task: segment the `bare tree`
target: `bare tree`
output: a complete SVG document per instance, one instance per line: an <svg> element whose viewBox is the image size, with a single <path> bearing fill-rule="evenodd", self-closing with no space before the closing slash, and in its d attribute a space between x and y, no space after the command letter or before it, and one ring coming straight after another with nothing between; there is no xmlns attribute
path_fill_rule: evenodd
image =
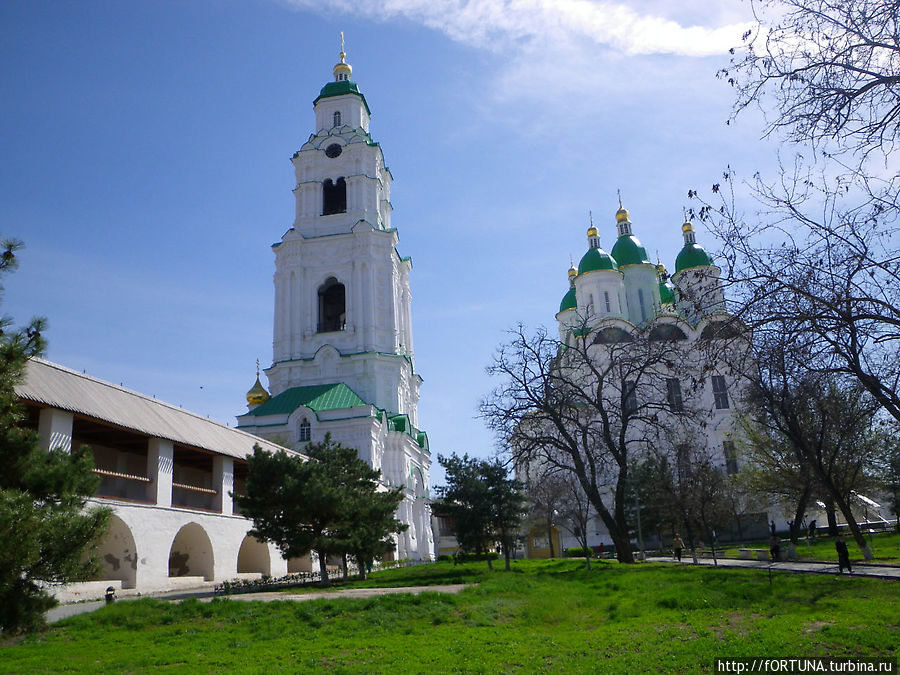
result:
<svg viewBox="0 0 900 675"><path fill-rule="evenodd" d="M481 405L481 414L520 467L532 463L573 476L610 533L620 561L634 562L630 546L628 496L629 472L638 456L647 453L659 427L681 420L702 424L690 394L672 402L666 379L674 372L702 373L696 350L685 341L679 341L664 332L637 329L624 322L611 322L591 331L584 329L575 331L568 343L561 343L540 329L532 337L519 325L508 344L501 346L488 372L503 381ZM692 389L700 384L696 378L685 383Z"/></svg>
<svg viewBox="0 0 900 675"><path fill-rule="evenodd" d="M900 130L900 6L896 1L874 0L755 0L752 4L757 25L745 34L743 48L733 50L732 66L718 74L736 87L735 116L751 104L759 105L770 116L766 133L783 132L793 141L818 143L823 142L865 158L871 151L892 151Z"/></svg>
<svg viewBox="0 0 900 675"><path fill-rule="evenodd" d="M568 480L563 483L564 487L559 512L560 521L564 528L574 536L582 549L586 564L587 570L591 570L591 559L593 551L588 544L589 529L593 510L590 502L584 492L575 480Z"/></svg>
<svg viewBox="0 0 900 675"><path fill-rule="evenodd" d="M866 484L866 474L879 450L874 440L873 425L880 404L855 381L836 374L811 371L808 366L810 344L804 340L805 331L789 324L768 324L765 332L755 335L758 371L751 377L747 397L747 413L754 424L776 439L791 446L800 463L808 467L816 484L826 493L843 515L854 538L866 558L871 559L872 555L851 510L851 494Z"/></svg>

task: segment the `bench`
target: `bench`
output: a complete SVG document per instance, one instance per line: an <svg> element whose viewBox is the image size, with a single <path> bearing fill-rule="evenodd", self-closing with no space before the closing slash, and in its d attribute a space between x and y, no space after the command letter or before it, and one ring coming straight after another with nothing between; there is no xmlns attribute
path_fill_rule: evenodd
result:
<svg viewBox="0 0 900 675"><path fill-rule="evenodd" d="M770 561L770 553L769 549L739 548L739 557L742 559L754 559L762 561Z"/></svg>

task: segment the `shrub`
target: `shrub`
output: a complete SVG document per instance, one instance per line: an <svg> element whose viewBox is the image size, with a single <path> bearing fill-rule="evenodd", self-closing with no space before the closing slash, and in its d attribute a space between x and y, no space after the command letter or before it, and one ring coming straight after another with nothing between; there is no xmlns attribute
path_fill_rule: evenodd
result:
<svg viewBox="0 0 900 675"><path fill-rule="evenodd" d="M497 560L500 555L496 552L490 552L486 554L458 552L455 557L457 562L467 562L491 560Z"/></svg>

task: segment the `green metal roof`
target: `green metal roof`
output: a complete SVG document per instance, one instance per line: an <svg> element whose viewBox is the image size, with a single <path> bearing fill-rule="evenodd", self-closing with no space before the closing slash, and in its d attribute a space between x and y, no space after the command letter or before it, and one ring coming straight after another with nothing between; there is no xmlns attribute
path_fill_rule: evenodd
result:
<svg viewBox="0 0 900 675"><path fill-rule="evenodd" d="M613 258L617 261L619 265L642 264L650 262L647 252L638 239L632 235L622 235L617 240L611 252Z"/></svg>
<svg viewBox="0 0 900 675"><path fill-rule="evenodd" d="M664 304L674 304L674 287L669 281L659 282L659 287L661 302Z"/></svg>
<svg viewBox="0 0 900 675"><path fill-rule="evenodd" d="M564 297L561 302L559 312L562 312L568 310L577 308L576 293L575 288L571 287Z"/></svg>
<svg viewBox="0 0 900 675"><path fill-rule="evenodd" d="M714 264L710 255L699 245L695 243L693 244L686 244L679 253L676 259L676 273L686 269L701 266L713 266Z"/></svg>
<svg viewBox="0 0 900 675"><path fill-rule="evenodd" d="M327 83L321 90L319 95L313 102L314 106L321 98L333 97L351 94L358 96L362 100L368 114L372 115L364 96L360 91L357 84L348 80L343 81L336 81Z"/></svg>
<svg viewBox="0 0 900 675"><path fill-rule="evenodd" d="M615 259L601 249L597 248L590 248L584 255L578 265L578 273L581 274L592 271L603 270L618 270L617 259Z"/></svg>
<svg viewBox="0 0 900 675"><path fill-rule="evenodd" d="M300 406L304 406L316 412L328 410L346 409L367 404L366 402L344 383L338 383L290 388L249 412L253 416L261 416L290 414Z"/></svg>

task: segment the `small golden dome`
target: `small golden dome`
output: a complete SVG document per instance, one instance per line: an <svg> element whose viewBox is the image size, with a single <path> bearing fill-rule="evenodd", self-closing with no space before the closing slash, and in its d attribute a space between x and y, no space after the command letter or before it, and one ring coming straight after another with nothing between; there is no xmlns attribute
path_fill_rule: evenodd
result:
<svg viewBox="0 0 900 675"><path fill-rule="evenodd" d="M590 237L597 237L598 235L598 231L596 227L592 225L588 228L587 232L587 236Z"/></svg>
<svg viewBox="0 0 900 675"><path fill-rule="evenodd" d="M341 54L341 62L335 65L333 71L335 81L349 80L352 74L352 66L344 61L345 55L342 51ZM346 74L346 77L341 77L341 74Z"/></svg>
<svg viewBox="0 0 900 675"><path fill-rule="evenodd" d="M656 267L659 275L663 276L667 275L667 271L665 265L661 263L658 263Z"/></svg>
<svg viewBox="0 0 900 675"><path fill-rule="evenodd" d="M262 385L258 374L255 383L251 389L246 393L246 399L249 405L254 406L261 405L270 399L270 395Z"/></svg>
<svg viewBox="0 0 900 675"><path fill-rule="evenodd" d="M620 206L616 213L616 219L617 223L630 222L629 212L623 207Z"/></svg>
<svg viewBox="0 0 900 675"><path fill-rule="evenodd" d="M687 221L683 224L682 228L682 232L684 233L693 231L693 226L691 221Z"/></svg>
<svg viewBox="0 0 900 675"><path fill-rule="evenodd" d="M578 275L578 271L576 267L572 264L568 271L568 278L571 280Z"/></svg>

